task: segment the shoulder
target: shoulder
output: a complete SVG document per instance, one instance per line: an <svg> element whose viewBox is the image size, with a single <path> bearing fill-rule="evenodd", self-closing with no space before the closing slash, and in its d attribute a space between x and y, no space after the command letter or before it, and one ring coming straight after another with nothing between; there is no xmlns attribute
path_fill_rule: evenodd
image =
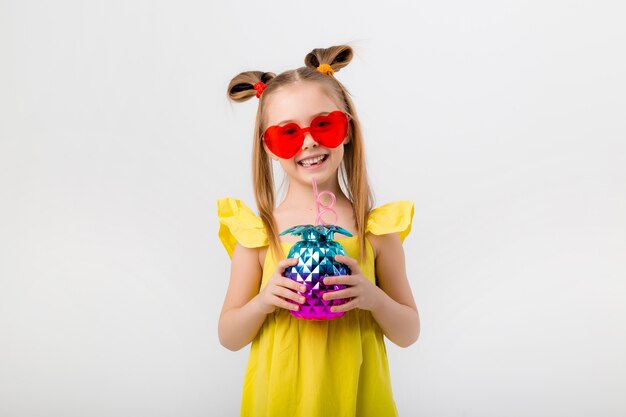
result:
<svg viewBox="0 0 626 417"><path fill-rule="evenodd" d="M401 247L404 241L411 231L414 212L414 202L409 200L402 200L385 204L371 210L368 215L365 229L367 237L371 244L376 255L383 247L396 248Z"/></svg>
<svg viewBox="0 0 626 417"><path fill-rule="evenodd" d="M262 219L258 216L246 205L241 200L228 197L218 199L217 204L217 214L220 225L218 235L229 256L232 257L235 247L238 244L246 248L260 248L268 245L268 237Z"/></svg>

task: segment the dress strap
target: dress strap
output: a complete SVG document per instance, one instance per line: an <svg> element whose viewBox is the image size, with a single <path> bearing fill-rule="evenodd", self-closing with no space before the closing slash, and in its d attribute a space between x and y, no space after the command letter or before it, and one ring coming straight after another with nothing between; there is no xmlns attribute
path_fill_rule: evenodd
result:
<svg viewBox="0 0 626 417"><path fill-rule="evenodd" d="M232 259L232 254L237 242L245 247L250 248L260 247L268 245L268 237L261 218L255 214L249 207L244 204L241 200L227 197L218 199L218 217L220 225L218 235L228 254Z"/></svg>

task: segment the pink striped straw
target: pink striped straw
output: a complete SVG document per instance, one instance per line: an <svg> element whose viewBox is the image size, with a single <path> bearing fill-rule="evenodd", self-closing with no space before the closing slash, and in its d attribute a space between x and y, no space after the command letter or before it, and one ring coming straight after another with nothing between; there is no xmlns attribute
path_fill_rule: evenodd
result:
<svg viewBox="0 0 626 417"><path fill-rule="evenodd" d="M337 224L338 220L338 216L333 207L336 201L335 195L330 191L324 191L318 194L317 184L314 176L312 180L313 191L315 199L316 205L317 210L316 225L320 225L320 221L323 225ZM321 217L326 212L331 212L334 216L334 223L328 223ZM321 199L323 194L329 195L331 199L330 204L326 205L322 204Z"/></svg>

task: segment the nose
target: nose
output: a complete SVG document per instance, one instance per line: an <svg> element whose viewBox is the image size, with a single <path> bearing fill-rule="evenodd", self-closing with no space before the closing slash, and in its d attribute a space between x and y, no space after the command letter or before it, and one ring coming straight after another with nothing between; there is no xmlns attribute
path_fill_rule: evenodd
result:
<svg viewBox="0 0 626 417"><path fill-rule="evenodd" d="M310 132L308 130L304 132L304 139L303 141L302 150L318 146L317 142L314 140Z"/></svg>

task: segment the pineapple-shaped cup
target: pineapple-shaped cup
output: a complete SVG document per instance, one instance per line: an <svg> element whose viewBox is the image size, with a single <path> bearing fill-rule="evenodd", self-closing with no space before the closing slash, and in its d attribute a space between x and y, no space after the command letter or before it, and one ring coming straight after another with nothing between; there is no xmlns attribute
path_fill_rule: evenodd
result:
<svg viewBox="0 0 626 417"><path fill-rule="evenodd" d="M306 291L297 293L305 296L305 302L301 304L299 310L290 312L293 316L307 320L328 320L343 316L344 312L331 312L330 308L348 302L344 299L325 300L321 297L327 292L346 288L346 285L324 285L323 280L326 276L347 275L352 274L348 266L334 260L334 255L342 255L346 256L346 252L339 242L333 240L334 233L340 233L347 236L353 236L350 232L338 226L332 225L299 225L286 230L280 234L281 236L289 233L302 236L302 240L295 243L289 252L288 258L298 258L298 264L285 269L283 275L306 286Z"/></svg>

